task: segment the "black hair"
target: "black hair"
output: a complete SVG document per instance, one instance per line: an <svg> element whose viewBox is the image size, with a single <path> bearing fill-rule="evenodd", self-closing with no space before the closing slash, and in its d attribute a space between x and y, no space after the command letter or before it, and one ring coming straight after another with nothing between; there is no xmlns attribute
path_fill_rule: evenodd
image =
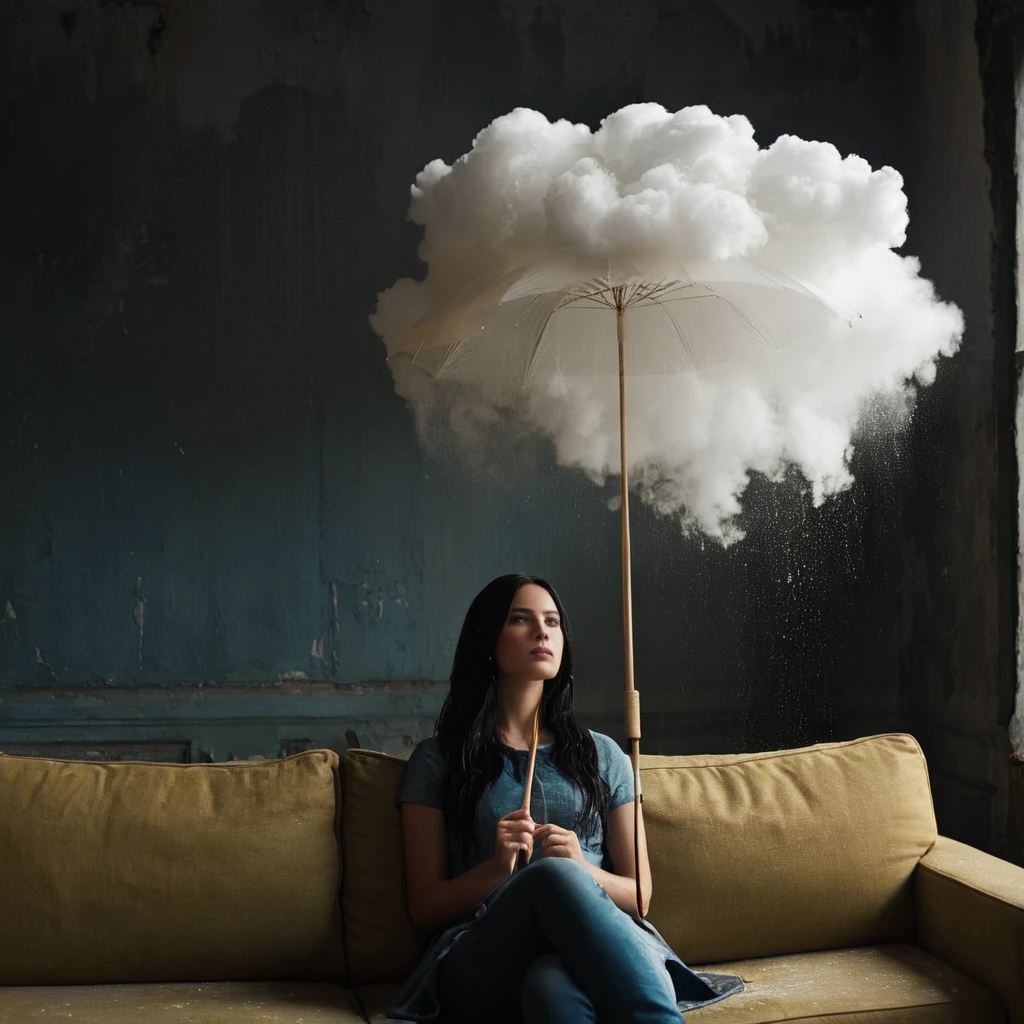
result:
<svg viewBox="0 0 1024 1024"><path fill-rule="evenodd" d="M573 661L571 632L565 610L553 587L542 578L510 573L492 580L474 599L467 612L456 649L450 679L450 687L435 725L435 734L448 766L442 785L442 801L453 863L466 862L476 851L476 810L484 790L500 776L505 755L495 725L498 697L495 647L519 588L530 583L541 587L549 593L557 609L564 639L562 658L557 675L544 683L539 726L554 732L553 760L578 786L583 796L581 811L574 829L581 839L607 827L607 785L599 774L596 745L590 733L577 724L573 706Z"/></svg>

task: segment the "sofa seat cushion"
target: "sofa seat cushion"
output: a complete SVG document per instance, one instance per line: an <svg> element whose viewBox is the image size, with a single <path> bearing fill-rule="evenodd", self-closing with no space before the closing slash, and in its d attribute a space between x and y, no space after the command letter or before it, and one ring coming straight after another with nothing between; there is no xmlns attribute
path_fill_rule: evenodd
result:
<svg viewBox="0 0 1024 1024"><path fill-rule="evenodd" d="M686 1014L696 1024L820 1024L1005 1024L1005 1015L996 996L913 945L893 945L824 951L705 965L700 969L741 976L746 990L720 1002ZM398 988L393 985L374 985L354 990L367 1021L377 1024L390 1020L385 1013Z"/></svg>
<svg viewBox="0 0 1024 1024"><path fill-rule="evenodd" d="M1005 1024L1004 1010L995 995L913 944L840 949L722 963L703 968L715 972L737 974L744 980L746 990L702 1011L702 1022L709 1024L779 1024L798 1020L805 1024L834 1024L838 1021L860 1024Z"/></svg>
<svg viewBox="0 0 1024 1024"><path fill-rule="evenodd" d="M276 982L182 982L116 985L0 987L0 1020L7 1024L41 1024L58 1020L67 1024L199 1024L308 1024L363 1024L350 991L336 984Z"/></svg>

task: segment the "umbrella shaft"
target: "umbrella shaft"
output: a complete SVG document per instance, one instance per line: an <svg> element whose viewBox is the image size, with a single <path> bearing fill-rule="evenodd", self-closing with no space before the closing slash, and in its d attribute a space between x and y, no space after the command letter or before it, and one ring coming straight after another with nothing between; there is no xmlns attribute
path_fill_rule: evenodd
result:
<svg viewBox="0 0 1024 1024"><path fill-rule="evenodd" d="M619 377L622 561L624 655L625 661L625 732L630 745L631 759L634 772L634 818L633 839L636 904L638 917L644 920L646 913L642 891L642 869L640 853L640 805L642 801L639 773L639 742L641 734L640 725L639 695L634 686L630 535L629 524L626 417L625 330L625 309L618 295L617 310L617 330Z"/></svg>
<svg viewBox="0 0 1024 1024"><path fill-rule="evenodd" d="M628 488L626 419L625 332L625 310L620 307L617 311L617 330L619 373L620 462L621 482L622 577L623 595L623 625L625 668L625 684L627 690L634 690L632 624L631 563Z"/></svg>

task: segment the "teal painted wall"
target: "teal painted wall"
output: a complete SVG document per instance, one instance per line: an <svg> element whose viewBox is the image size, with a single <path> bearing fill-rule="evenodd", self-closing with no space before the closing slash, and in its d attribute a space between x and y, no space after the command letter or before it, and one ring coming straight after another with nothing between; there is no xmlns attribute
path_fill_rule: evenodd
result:
<svg viewBox="0 0 1024 1024"><path fill-rule="evenodd" d="M563 594L577 635L579 708L588 725L621 736L618 517L606 507L615 490L558 468L544 445L510 444L486 473L425 458L367 320L377 293L401 275L418 275L418 230L405 220L409 183L431 157L455 158L491 118L520 104L591 123L623 104L644 99L747 113L763 140L787 130L906 169L917 251L943 293L968 311L969 339L906 437L863 437L854 453L855 488L818 510L799 486L753 482L746 507L747 540L728 550L680 534L677 525L634 508L636 659L647 751L767 749L923 724L947 737L963 724L952 695L939 707L916 695L957 691L981 614L1008 646L995 564L1016 542L994 518L979 528L953 501L974 465L1011 435L1002 417L988 435L974 430L993 350L970 326L988 303L991 211L974 191L954 234L943 234L944 196L931 170L942 128L964 135L963 179L984 176L982 105L971 19L933 25L909 4L656 2L615 5L436 3L263 5L235 0L216 7L84 2L74 8L21 2L0 19L4 50L0 246L0 498L0 749L203 758L274 756L306 744L404 749L431 730L465 606L494 574L523 570L547 575ZM988 695L967 718L991 760L986 778L959 771L960 754L949 754L951 792L967 794L961 837L990 844L998 831L992 776L1002 727ZM926 69L951 47L965 49L953 102L936 109L905 63ZM977 564L989 611L960 609L943 581ZM971 486L989 503L997 474L993 460Z"/></svg>

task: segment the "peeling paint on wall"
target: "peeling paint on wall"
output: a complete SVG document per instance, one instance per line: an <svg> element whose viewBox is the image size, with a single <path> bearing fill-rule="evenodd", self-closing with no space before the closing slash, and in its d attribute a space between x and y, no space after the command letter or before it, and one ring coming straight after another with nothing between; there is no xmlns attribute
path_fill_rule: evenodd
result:
<svg viewBox="0 0 1024 1024"><path fill-rule="evenodd" d="M135 603L133 611L133 617L138 633L138 659L139 667L143 668L143 650L145 615L145 596L142 588L143 584L141 576L136 579L135 594Z"/></svg>
<svg viewBox="0 0 1024 1024"><path fill-rule="evenodd" d="M48 672L51 678L56 682L60 682L59 676L48 661L43 658L40 647L36 646L34 649L37 664L45 668Z"/></svg>
<svg viewBox="0 0 1024 1024"><path fill-rule="evenodd" d="M331 674L333 678L337 678L339 668L340 654L339 650L340 642L340 631L338 585L337 581L331 581L329 585L329 639Z"/></svg>

